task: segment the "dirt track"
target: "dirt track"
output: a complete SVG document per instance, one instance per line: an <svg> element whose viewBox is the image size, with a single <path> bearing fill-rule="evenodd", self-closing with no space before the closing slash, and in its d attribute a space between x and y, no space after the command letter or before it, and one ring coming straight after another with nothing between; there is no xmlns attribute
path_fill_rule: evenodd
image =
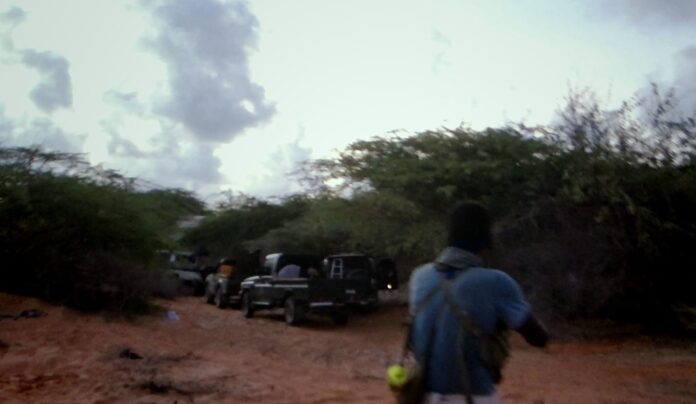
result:
<svg viewBox="0 0 696 404"><path fill-rule="evenodd" d="M176 312L181 320L147 317L131 322L80 314L33 300L0 294L0 314L18 313L23 310L37 308L49 313L46 317L0 321L0 402L140 402L258 402L279 403L392 402L383 377L386 366L396 356L401 339L401 322L405 309L398 307L384 308L373 314L353 316L347 327L336 327L327 320L314 318L301 328L285 326L280 315L263 314L246 321L236 309L222 311L204 304L197 298L184 298L160 303ZM696 403L696 356L693 349L658 346L648 340L626 341L557 343L544 351L532 350L516 340L514 353L499 394L504 403ZM144 357L138 360L120 358L118 353L127 347Z"/></svg>

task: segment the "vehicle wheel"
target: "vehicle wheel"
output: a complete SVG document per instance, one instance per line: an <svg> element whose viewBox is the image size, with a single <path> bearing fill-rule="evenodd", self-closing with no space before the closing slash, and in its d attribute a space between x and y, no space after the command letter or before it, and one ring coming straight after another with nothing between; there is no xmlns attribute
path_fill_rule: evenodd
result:
<svg viewBox="0 0 696 404"><path fill-rule="evenodd" d="M205 296L204 301L208 304L214 304L215 300L215 296L206 286L205 292Z"/></svg>
<svg viewBox="0 0 696 404"><path fill-rule="evenodd" d="M292 325L296 325L304 319L306 311L304 306L295 301L292 297L288 297L285 302L285 320L287 324Z"/></svg>
<svg viewBox="0 0 696 404"><path fill-rule="evenodd" d="M254 313L254 311L252 301L249 292L243 292L242 296L241 297L241 309L243 314L245 318L249 318L253 317Z"/></svg>
<svg viewBox="0 0 696 404"><path fill-rule="evenodd" d="M223 291L223 288L219 287L216 292L214 302L217 308L224 309L227 305L226 297Z"/></svg>
<svg viewBox="0 0 696 404"><path fill-rule="evenodd" d="M332 314L332 319L335 325L343 325L347 324L348 320L348 313L345 311L340 311Z"/></svg>

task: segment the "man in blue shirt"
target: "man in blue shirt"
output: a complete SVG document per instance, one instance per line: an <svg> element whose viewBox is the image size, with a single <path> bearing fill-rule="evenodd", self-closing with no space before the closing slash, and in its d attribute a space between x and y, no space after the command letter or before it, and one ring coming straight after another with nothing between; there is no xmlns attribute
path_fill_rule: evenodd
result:
<svg viewBox="0 0 696 404"><path fill-rule="evenodd" d="M467 395L475 403L496 403L495 386L500 380L499 369L492 369L482 357L481 340L501 330L518 330L532 346L542 347L546 345L548 338L547 332L534 315L519 286L510 276L501 271L483 267L483 259L492 246L489 215L485 207L475 202L465 202L458 205L451 214L448 225L448 245L434 262L417 268L410 277L410 310L414 317L410 343L413 351L420 364L424 366L425 383L427 403L467 403ZM462 313L471 320L472 327L463 327Z"/></svg>

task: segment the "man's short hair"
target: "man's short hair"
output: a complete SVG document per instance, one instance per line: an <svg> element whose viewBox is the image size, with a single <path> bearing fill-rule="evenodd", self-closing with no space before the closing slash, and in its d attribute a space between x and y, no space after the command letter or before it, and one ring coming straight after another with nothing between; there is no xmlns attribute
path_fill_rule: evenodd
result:
<svg viewBox="0 0 696 404"><path fill-rule="evenodd" d="M489 213L487 208L479 202L473 201L465 201L457 204L450 214L448 224L448 245L474 252L478 252L492 247L491 222Z"/></svg>

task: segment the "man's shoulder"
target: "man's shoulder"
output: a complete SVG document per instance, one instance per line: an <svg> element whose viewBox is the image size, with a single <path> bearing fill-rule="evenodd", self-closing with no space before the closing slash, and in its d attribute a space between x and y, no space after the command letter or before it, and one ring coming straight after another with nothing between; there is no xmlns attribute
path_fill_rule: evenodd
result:
<svg viewBox="0 0 696 404"><path fill-rule="evenodd" d="M435 276L436 270L435 264L432 262L428 262L430 263L425 263L418 266L413 270L410 276L410 282L419 281L417 280L426 277Z"/></svg>
<svg viewBox="0 0 696 404"><path fill-rule="evenodd" d="M467 272L466 276L461 277L463 282L471 281L475 280L475 282L483 282L486 284L502 287L516 287L518 284L510 275L503 271L498 269L483 267L472 267Z"/></svg>
<svg viewBox="0 0 696 404"><path fill-rule="evenodd" d="M491 271L491 276L498 282L506 284L512 284L517 285L517 283L512 276L502 270L498 269L489 269L490 273Z"/></svg>
<svg viewBox="0 0 696 404"><path fill-rule="evenodd" d="M472 267L463 271L462 274L467 274L460 279L467 279L475 278L503 286L517 286L518 284L509 274L499 269L484 267ZM437 264L433 262L422 264L415 268L411 274L410 279L410 283L419 282L424 279L435 277L437 273Z"/></svg>
<svg viewBox="0 0 696 404"><path fill-rule="evenodd" d="M495 295L502 295L506 296L511 295L515 295L521 293L521 289L517 281L507 273L499 269L485 268L475 268L472 272L472 278L468 278L474 283L491 291Z"/></svg>

